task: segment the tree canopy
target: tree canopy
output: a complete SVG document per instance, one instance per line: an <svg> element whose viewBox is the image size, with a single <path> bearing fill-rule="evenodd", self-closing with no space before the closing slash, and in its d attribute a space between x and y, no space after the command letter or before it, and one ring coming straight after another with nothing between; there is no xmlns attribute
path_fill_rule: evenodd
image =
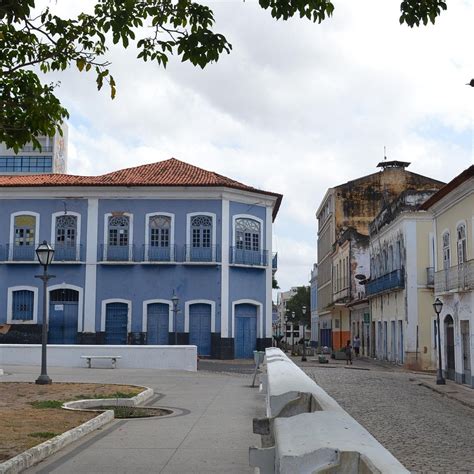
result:
<svg viewBox="0 0 474 474"><path fill-rule="evenodd" d="M218 60L221 54L231 52L232 46L223 34L214 31L214 13L209 7L190 0L97 0L91 13L82 12L73 19L57 16L48 6L39 11L35 0L3 0L0 5L0 51L1 65L0 88L1 113L0 122L0 141L17 151L29 141L39 149L38 135L53 135L69 115L53 92L58 84L43 84L36 72L62 71L74 65L79 72L92 72L99 90L107 83L113 100L116 93L116 85L106 56L111 44L120 44L124 49L132 45L138 50L137 59L154 62L166 68L170 56L174 55L201 68ZM259 0L259 5L279 21L298 16L319 23L333 15L334 6L331 0ZM435 22L442 10L447 10L446 2L441 0L403 0L400 5L401 13L399 21L411 27Z"/></svg>
<svg viewBox="0 0 474 474"><path fill-rule="evenodd" d="M297 288L297 292L287 301L286 305L287 317L289 322L295 323L304 322L305 325L309 326L311 321L310 290L310 286L302 286ZM306 307L306 312L307 313L303 314L303 307ZM292 313L296 314L294 318L292 317Z"/></svg>

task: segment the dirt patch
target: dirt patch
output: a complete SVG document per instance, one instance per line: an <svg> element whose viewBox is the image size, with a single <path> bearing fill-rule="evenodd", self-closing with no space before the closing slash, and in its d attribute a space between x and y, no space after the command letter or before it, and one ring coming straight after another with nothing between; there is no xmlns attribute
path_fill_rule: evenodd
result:
<svg viewBox="0 0 474 474"><path fill-rule="evenodd" d="M86 398L116 398L131 397L141 393L139 388L124 385L89 384L67 383L54 383L50 385L38 385L34 383L0 383L0 463L42 442L79 425L93 418L98 414L84 412L68 411L59 408L62 402Z"/></svg>

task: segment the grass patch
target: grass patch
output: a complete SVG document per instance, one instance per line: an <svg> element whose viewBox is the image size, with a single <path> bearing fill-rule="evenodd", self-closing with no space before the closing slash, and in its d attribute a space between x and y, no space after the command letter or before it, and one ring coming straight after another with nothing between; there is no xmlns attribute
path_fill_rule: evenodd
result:
<svg viewBox="0 0 474 474"><path fill-rule="evenodd" d="M126 398L131 398L141 393L140 391L132 392L127 392L129 393L123 392L117 391L117 392L110 394L106 394L84 395L78 395L74 398L79 399L105 399Z"/></svg>
<svg viewBox="0 0 474 474"><path fill-rule="evenodd" d="M27 435L35 438L48 439L52 438L58 435L58 433L50 432L34 432Z"/></svg>
<svg viewBox="0 0 474 474"><path fill-rule="evenodd" d="M34 408L41 409L62 408L62 406L64 402L63 401L53 400L44 400L40 401L34 401L29 404Z"/></svg>

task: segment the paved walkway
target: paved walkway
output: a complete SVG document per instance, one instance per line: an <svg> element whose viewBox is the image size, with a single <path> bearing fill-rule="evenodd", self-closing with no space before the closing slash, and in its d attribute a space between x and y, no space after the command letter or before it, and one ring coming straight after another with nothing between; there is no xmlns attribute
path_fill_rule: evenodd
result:
<svg viewBox="0 0 474 474"><path fill-rule="evenodd" d="M49 374L54 381L121 383L144 385L153 388L158 396L150 406L176 407L182 410L179 416L161 419L119 420L69 446L26 472L33 473L201 473L247 473L254 472L248 465L248 448L252 445L260 445L260 437L252 433L252 418L264 416L264 397L258 393L258 389L250 387L252 376L247 374L228 375L203 371L196 373L168 371L120 369L71 369L49 368ZM1 381L34 381L39 373L36 367L4 367L6 373L11 375L2 376Z"/></svg>

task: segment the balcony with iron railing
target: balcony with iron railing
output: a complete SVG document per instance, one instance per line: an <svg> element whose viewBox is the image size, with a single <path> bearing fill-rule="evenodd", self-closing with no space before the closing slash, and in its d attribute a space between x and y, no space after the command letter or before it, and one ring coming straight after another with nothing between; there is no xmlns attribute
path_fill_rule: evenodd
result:
<svg viewBox="0 0 474 474"><path fill-rule="evenodd" d="M474 260L470 260L465 263L436 272L434 276L434 281L435 293L438 294L446 292L469 291L474 289Z"/></svg>
<svg viewBox="0 0 474 474"><path fill-rule="evenodd" d="M232 265L255 266L263 267L268 265L268 250L253 250L243 249L235 247L230 247L229 261Z"/></svg>
<svg viewBox="0 0 474 474"><path fill-rule="evenodd" d="M220 246L216 245L212 245L207 247L195 247L191 245L186 245L184 248L184 256L183 263L213 264L221 262Z"/></svg>
<svg viewBox="0 0 474 474"><path fill-rule="evenodd" d="M143 245L142 261L150 263L174 263L178 260L178 256L176 250L176 245L165 246Z"/></svg>
<svg viewBox="0 0 474 474"><path fill-rule="evenodd" d="M101 244L99 250L98 261L104 263L129 263L134 262L135 254L135 245L113 245Z"/></svg>
<svg viewBox="0 0 474 474"><path fill-rule="evenodd" d="M392 290L405 288L404 271L399 269L386 274L368 282L366 285L366 296L372 296L386 292Z"/></svg>
<svg viewBox="0 0 474 474"><path fill-rule="evenodd" d="M11 263L37 263L36 249L37 245L23 245L7 244L0 247L0 261ZM53 247L55 251L52 264L57 263L63 263L80 262L84 257L81 244L73 245L65 245L55 244Z"/></svg>

